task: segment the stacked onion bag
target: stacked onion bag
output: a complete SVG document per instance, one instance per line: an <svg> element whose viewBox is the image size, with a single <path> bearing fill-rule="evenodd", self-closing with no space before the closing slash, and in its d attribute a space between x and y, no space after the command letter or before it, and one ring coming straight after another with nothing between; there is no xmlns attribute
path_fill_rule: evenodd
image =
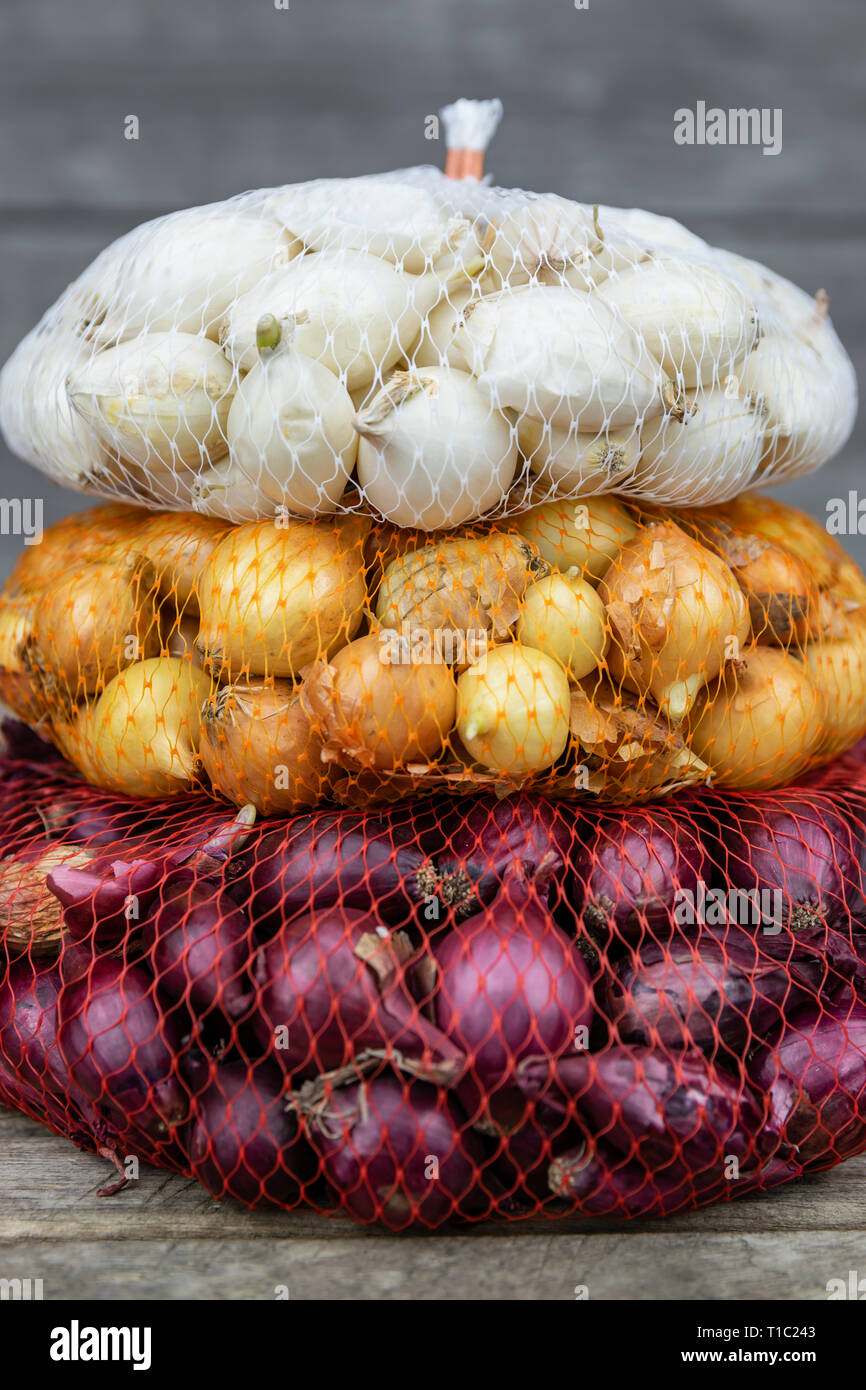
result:
<svg viewBox="0 0 866 1390"><path fill-rule="evenodd" d="M366 805L442 791L508 794L529 789L578 802L636 802L705 782L747 789L776 787L851 747L866 731L866 582L854 562L818 522L751 492L718 507L672 511L603 497L547 502L511 518L431 536L359 517L230 523L115 504L63 520L22 553L0 596L0 701L54 744L90 783L140 799L206 792L265 814L290 813L321 804Z"/></svg>
<svg viewBox="0 0 866 1390"><path fill-rule="evenodd" d="M437 797L377 810L316 811L262 825L202 798L138 803L89 787L22 725L8 721L3 761L0 880L0 1098L114 1163L110 1193L137 1175L132 1156L200 1179L213 1195L288 1210L304 1204L402 1230L454 1221L563 1215L627 1218L668 1214L762 1190L825 1169L866 1148L866 749L863 745L779 794L700 790L646 808L589 813L537 795Z"/></svg>
<svg viewBox="0 0 866 1390"><path fill-rule="evenodd" d="M476 177L447 176L477 170L502 110L498 103L460 103L443 111L450 156L445 175L431 167L285 186L175 213L140 226L108 247L66 290L14 353L0 377L0 422L11 448L64 485L120 500L241 522L271 519L280 507L297 516L369 514L403 527L434 531L486 518L516 516L536 501L612 492L644 502L691 507L729 500L751 486L796 478L823 465L849 437L857 405L854 372L829 320L826 293L808 294L756 262L711 246L670 217L493 187ZM459 167L458 150L480 152Z"/></svg>
<svg viewBox="0 0 866 1390"><path fill-rule="evenodd" d="M758 264L713 248L667 218L493 188L478 178L497 103L448 108L450 178L428 169L274 189L158 219L110 246L46 314L0 375L0 422L15 451L66 485L110 499L26 544L0 594L0 704L10 711L0 763L0 1097L114 1163L113 1193L134 1176L133 1157L198 1177L215 1196L288 1209L304 1204L401 1229L498 1216L656 1216L726 1199L830 1167L866 1146L866 578L820 523L754 490L819 468L847 439L857 399L853 375L819 294L813 299Z"/></svg>

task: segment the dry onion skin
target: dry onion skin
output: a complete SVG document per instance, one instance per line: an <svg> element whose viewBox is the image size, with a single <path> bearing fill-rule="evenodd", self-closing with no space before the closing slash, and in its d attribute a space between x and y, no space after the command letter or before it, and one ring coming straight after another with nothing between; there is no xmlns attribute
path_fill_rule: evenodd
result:
<svg viewBox="0 0 866 1390"><path fill-rule="evenodd" d="M742 660L730 665L718 684L706 690L690 721L690 748L709 765L715 781L748 790L784 784L803 771L820 745L824 731L824 714L820 693L806 664L785 652L770 647L754 646L744 652Z"/></svg>
<svg viewBox="0 0 866 1390"><path fill-rule="evenodd" d="M350 517L344 522L257 521L232 528L214 550L202 576L199 594L201 624L197 647L204 665L216 674L238 678L253 676L298 677L309 664L321 657L330 657L352 638L361 623L367 598L363 546L365 530L359 519Z"/></svg>
<svg viewBox="0 0 866 1390"><path fill-rule="evenodd" d="M89 562L50 582L44 589L35 610L30 658L39 678L54 697L73 703L103 688L120 671L132 663L158 654L161 644L154 604L155 582L152 564L138 554Z"/></svg>
<svg viewBox="0 0 866 1390"><path fill-rule="evenodd" d="M49 956L58 954L63 938L64 914L63 905L47 886L47 876L60 865L84 869L94 857L79 846L58 844L48 848L36 858L13 856L0 860L0 942L12 956L23 950L33 956Z"/></svg>
<svg viewBox="0 0 866 1390"><path fill-rule="evenodd" d="M627 509L614 498L594 497L578 500L549 502L532 509L516 519L517 531L536 549L552 568L567 570L574 567L590 582L600 580L623 545L637 534L637 527Z"/></svg>
<svg viewBox="0 0 866 1390"><path fill-rule="evenodd" d="M866 602L866 580L855 562L822 524L798 509L759 494L746 493L725 505L721 513L731 525L764 537L796 555L806 564L813 579L820 589L830 591L839 596Z"/></svg>
<svg viewBox="0 0 866 1390"><path fill-rule="evenodd" d="M214 790L241 807L252 802L259 813L290 812L304 806L314 806L327 789L327 768L322 759L322 743L313 731L309 715L296 688L288 681L275 681L270 685L227 685L219 689L203 706L198 755Z"/></svg>
<svg viewBox="0 0 866 1390"><path fill-rule="evenodd" d="M196 758L200 727L200 709L212 690L209 677L187 660L162 656L137 662L116 675L93 705L82 708L70 722L57 723L52 732L58 747L90 782L135 797L167 796L193 789L196 781Z"/></svg>
<svg viewBox="0 0 866 1390"><path fill-rule="evenodd" d="M681 720L693 704L701 688L718 675L726 661L737 658L749 635L749 609L732 573L722 559L692 539L676 524L670 522L648 525L625 546L599 586L599 594L606 608L613 635L607 657L611 675L629 688L651 696L661 711L673 722Z"/></svg>
<svg viewBox="0 0 866 1390"><path fill-rule="evenodd" d="M604 605L595 589L577 574L556 572L537 581L526 590L515 630L518 642L548 653L563 664L575 680L585 677L603 661L609 641Z"/></svg>
<svg viewBox="0 0 866 1390"><path fill-rule="evenodd" d="M823 626L821 594L806 562L788 548L770 539L729 524L722 509L718 515L711 511L682 515L682 525L685 530L725 560L747 600L753 637L759 643L787 648L819 635Z"/></svg>
<svg viewBox="0 0 866 1390"><path fill-rule="evenodd" d="M456 687L449 667L440 660L426 658L384 629L359 638L335 654L329 662L318 662L303 685L303 700L324 743L326 755L345 765L380 770L401 769L413 764L425 764L438 757L454 725L456 714Z"/></svg>
<svg viewBox="0 0 866 1390"><path fill-rule="evenodd" d="M488 633L501 638L517 618L524 593L534 579L547 573L548 567L534 547L516 536L493 533L478 537L459 537L411 551L389 563L377 595L376 615L383 626L410 634L417 629L453 635L465 651L442 653L459 664L465 664L470 637L484 644Z"/></svg>
<svg viewBox="0 0 866 1390"><path fill-rule="evenodd" d="M570 695L567 676L560 662L543 652L516 642L492 647L483 659L462 673L458 681L457 728L461 741L472 758L507 779L518 779L551 767L564 751L569 737Z"/></svg>

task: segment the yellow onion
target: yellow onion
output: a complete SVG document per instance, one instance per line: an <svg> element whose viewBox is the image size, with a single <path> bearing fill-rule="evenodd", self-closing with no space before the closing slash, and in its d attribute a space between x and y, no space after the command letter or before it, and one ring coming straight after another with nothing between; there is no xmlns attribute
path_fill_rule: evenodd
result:
<svg viewBox="0 0 866 1390"><path fill-rule="evenodd" d="M143 547L137 544L137 536L149 520L140 508L128 505L112 504L88 509L65 518L46 529L39 545L25 546L19 554L3 590L6 595L39 591L51 580L68 573L71 563L79 564L114 552L115 546L127 545L144 553Z"/></svg>
<svg viewBox="0 0 866 1390"><path fill-rule="evenodd" d="M599 585L599 594L606 607L613 637L607 659L613 677L624 681L628 688L650 694L660 709L675 723L684 717L703 685L717 676L726 660L737 657L749 634L749 609L729 567L721 558L692 539L673 523L655 523L641 530L624 548Z"/></svg>
<svg viewBox="0 0 866 1390"><path fill-rule="evenodd" d="M455 722L456 690L449 666L387 639L391 636L382 630L362 637L344 647L328 662L322 661L310 672L303 688L303 699L324 739L326 752L344 764L382 770L428 762L439 754Z"/></svg>
<svg viewBox="0 0 866 1390"><path fill-rule="evenodd" d="M200 724L200 710L212 687L208 677L188 660L163 656L137 662L116 675L93 705L81 709L73 723L56 725L54 735L59 747L91 783L137 797L163 796L190 790L194 784Z"/></svg>
<svg viewBox="0 0 866 1390"><path fill-rule="evenodd" d="M586 676L600 664L607 650L609 638L604 606L596 590L576 574L556 572L531 584L525 593L515 631L518 642L547 653L561 662L576 680Z"/></svg>
<svg viewBox="0 0 866 1390"><path fill-rule="evenodd" d="M348 518L343 523L286 521L250 522L232 529L215 549L202 577L199 598L201 625L197 648L210 668L230 672L232 676L260 675L295 676L318 657L329 657L353 637L361 622L366 598L362 529L356 519Z"/></svg>
<svg viewBox="0 0 866 1390"><path fill-rule="evenodd" d="M136 549L151 561L160 594L171 599L178 611L192 615L198 613L198 590L202 573L219 541L227 534L226 523L192 513L159 512L146 517L137 509Z"/></svg>
<svg viewBox="0 0 866 1390"><path fill-rule="evenodd" d="M835 626L838 635L807 644L803 654L808 668L820 693L826 729L821 751L828 756L838 756L866 733L866 617L861 613L852 613L842 620L837 619Z"/></svg>
<svg viewBox="0 0 866 1390"><path fill-rule="evenodd" d="M806 641L810 635L818 635L821 629L821 597L807 564L789 549L766 538L733 529L710 513L695 524L702 541L720 553L729 566L748 602L752 632L757 642L786 647L792 643Z"/></svg>
<svg viewBox="0 0 866 1390"><path fill-rule="evenodd" d="M483 645L489 632L502 637L517 617L524 591L534 578L547 573L547 567L534 548L521 538L493 532L477 538L463 536L423 547L400 556L388 565L377 597L376 614L384 627L411 633L415 628L456 634L461 643L472 635ZM454 657L462 665L465 657Z"/></svg>
<svg viewBox="0 0 866 1390"><path fill-rule="evenodd" d="M25 722L35 724L46 711L44 689L37 680L30 657L32 642L34 603L23 597L9 597L4 595L0 597L0 703Z"/></svg>
<svg viewBox="0 0 866 1390"><path fill-rule="evenodd" d="M731 664L718 684L705 691L691 721L690 746L709 766L718 782L750 789L781 785L803 772L820 744L823 731L823 709L819 692L806 664L775 648L754 646L744 652L742 661Z"/></svg>
<svg viewBox="0 0 866 1390"><path fill-rule="evenodd" d="M777 500L754 493L745 493L718 509L718 515L734 527L767 539L792 552L804 562L817 587L863 601L866 597L862 574L843 548L827 531L823 524L796 508Z"/></svg>
<svg viewBox="0 0 866 1390"><path fill-rule="evenodd" d="M52 955L58 953L63 937L63 906L47 886L47 876L60 865L83 869L94 857L80 846L57 844L45 849L38 857L11 856L0 860L0 941L11 955L17 955L23 950L34 956Z"/></svg>
<svg viewBox="0 0 866 1390"><path fill-rule="evenodd" d="M570 700L568 681L561 663L545 653L516 642L490 648L483 660L465 670L458 680L457 728L459 736L472 758L508 778L517 779L553 765L564 750L569 736Z"/></svg>
<svg viewBox="0 0 866 1390"><path fill-rule="evenodd" d="M322 743L312 730L310 717L293 685L286 681L276 681L271 685L225 685L206 702L203 712L198 755L214 789L239 806L252 803L260 813L290 811L316 804L327 786L327 771L322 759Z"/></svg>
<svg viewBox="0 0 866 1390"><path fill-rule="evenodd" d="M566 571L575 566L588 581L599 580L605 573L611 561L625 543L635 536L637 529L628 512L617 500L606 497L592 497L587 499L549 502L523 513L516 520L517 529L525 539L535 546L551 567Z"/></svg>
<svg viewBox="0 0 866 1390"><path fill-rule="evenodd" d="M105 686L122 668L160 652L160 639L154 605L154 576L151 564L139 554L91 561L48 583L35 609L31 660L51 690L76 700Z"/></svg>

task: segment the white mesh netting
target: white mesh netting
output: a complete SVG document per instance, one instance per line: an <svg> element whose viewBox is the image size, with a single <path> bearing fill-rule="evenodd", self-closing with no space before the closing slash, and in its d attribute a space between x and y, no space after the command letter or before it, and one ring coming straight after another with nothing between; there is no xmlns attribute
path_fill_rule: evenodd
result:
<svg viewBox="0 0 866 1390"><path fill-rule="evenodd" d="M648 212L589 206L417 168L382 175L326 180L254 192L143 224L108 247L64 293L20 345L0 375L0 423L12 449L62 484L98 495L240 521L287 513L302 516L363 509L402 526L431 530L514 513L540 501L606 492L677 506L723 502L750 486L788 480L820 467L842 446L852 427L857 398L853 370L829 320L825 295L811 296L755 262L710 246L675 221Z"/></svg>

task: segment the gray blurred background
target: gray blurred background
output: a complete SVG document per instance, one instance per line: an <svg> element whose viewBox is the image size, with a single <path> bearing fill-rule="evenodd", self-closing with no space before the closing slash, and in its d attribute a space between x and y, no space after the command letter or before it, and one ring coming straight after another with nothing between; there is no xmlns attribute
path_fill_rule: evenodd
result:
<svg viewBox="0 0 866 1390"><path fill-rule="evenodd" d="M861 375L866 364L866 298L863 261L866 202L864 167L866 20L862 0L591 0L581 11L569 0L288 0L288 9L260 0L3 0L0 15L0 361L68 283L106 243L145 218L253 188L313 177L368 172L445 159L442 146L424 139L424 118L458 96L502 97L506 115L486 163L496 181L613 205L640 206L675 216L712 242L766 262L810 291L827 288L836 326ZM681 147L673 143L674 111L702 100L709 106L782 108L783 152L768 158L756 147ZM862 484L863 423L840 457L820 473L780 492L824 519L827 500ZM89 502L54 487L0 446L0 497L44 497L45 524ZM0 536L0 580L7 572L22 540ZM139 116L140 140L124 140L124 118ZM845 542L866 565L866 535Z"/></svg>

